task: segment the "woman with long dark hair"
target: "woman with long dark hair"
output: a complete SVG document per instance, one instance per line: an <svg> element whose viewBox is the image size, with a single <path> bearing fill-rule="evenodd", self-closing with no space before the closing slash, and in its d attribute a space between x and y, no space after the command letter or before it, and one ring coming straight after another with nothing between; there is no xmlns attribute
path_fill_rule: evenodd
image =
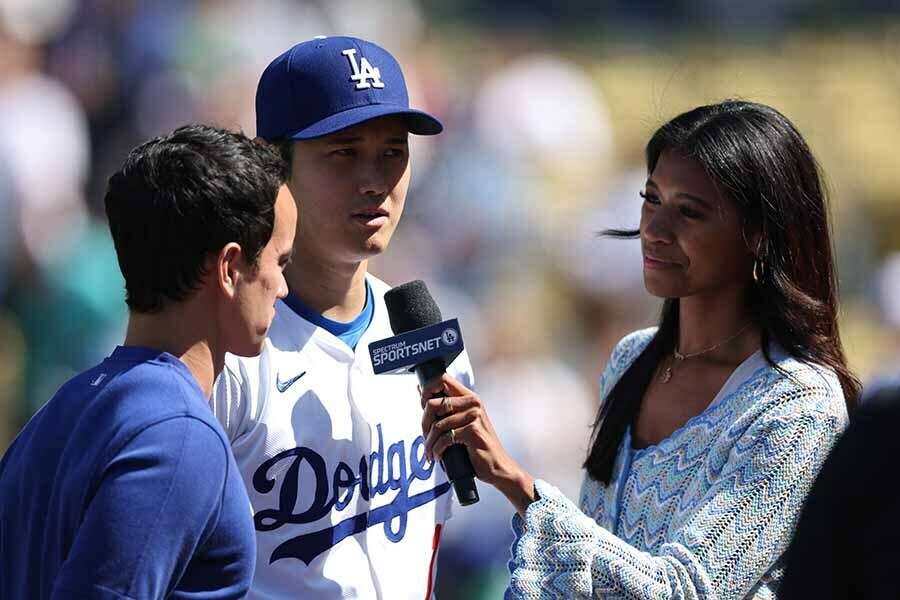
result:
<svg viewBox="0 0 900 600"><path fill-rule="evenodd" d="M465 443L479 478L497 487L516 508L509 597L720 598L772 598L780 579L783 554L814 476L845 426L860 388L846 364L837 325L837 293L825 196L817 164L798 130L774 108L749 102L731 101L696 108L675 118L658 129L646 147L647 171L639 231L611 231L612 236L641 238L646 290L664 300L659 327L629 334L615 348L600 382L601 404L596 418L579 507L548 483L531 478L502 448L478 396L448 377L424 387L423 399L442 391L442 398L425 401L426 455L439 456L450 443Z"/></svg>

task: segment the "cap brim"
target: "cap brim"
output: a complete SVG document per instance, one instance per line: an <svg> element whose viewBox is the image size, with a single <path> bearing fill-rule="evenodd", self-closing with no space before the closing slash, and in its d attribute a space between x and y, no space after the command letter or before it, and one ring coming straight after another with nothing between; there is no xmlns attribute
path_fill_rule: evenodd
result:
<svg viewBox="0 0 900 600"><path fill-rule="evenodd" d="M385 104L374 104L352 108L333 115L301 130L291 133L286 136L291 139L310 139L325 136L375 118L392 115L404 116L410 133L418 135L434 135L443 132L443 125L439 120L425 112L400 106Z"/></svg>

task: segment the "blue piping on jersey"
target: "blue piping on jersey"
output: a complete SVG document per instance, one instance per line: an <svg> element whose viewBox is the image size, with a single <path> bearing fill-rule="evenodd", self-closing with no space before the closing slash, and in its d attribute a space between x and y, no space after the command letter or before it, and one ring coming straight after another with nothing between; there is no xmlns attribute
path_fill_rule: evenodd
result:
<svg viewBox="0 0 900 600"><path fill-rule="evenodd" d="M292 311L302 318L327 331L345 343L354 351L359 340L368 328L374 316L374 299L370 284L366 280L366 301L363 309L359 315L349 322L336 321L325 317L307 305L290 291L283 301Z"/></svg>

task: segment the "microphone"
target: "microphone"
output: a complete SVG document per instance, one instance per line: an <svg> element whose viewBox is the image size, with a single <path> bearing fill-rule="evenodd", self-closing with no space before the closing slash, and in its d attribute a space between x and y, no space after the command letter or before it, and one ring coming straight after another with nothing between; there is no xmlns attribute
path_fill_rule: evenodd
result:
<svg viewBox="0 0 900 600"><path fill-rule="evenodd" d="M442 321L441 313L423 281L415 280L390 289L384 296L394 337L374 343L369 347L376 373L383 372L414 369L421 385L441 376L449 365L462 350L462 337L456 320ZM442 454L442 463L460 504L466 506L479 501L474 471L466 449L462 444L452 444Z"/></svg>

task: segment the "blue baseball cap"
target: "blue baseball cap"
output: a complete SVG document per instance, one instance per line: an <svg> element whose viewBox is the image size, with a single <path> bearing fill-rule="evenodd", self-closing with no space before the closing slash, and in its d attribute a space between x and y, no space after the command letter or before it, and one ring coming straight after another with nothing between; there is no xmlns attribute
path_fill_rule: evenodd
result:
<svg viewBox="0 0 900 600"><path fill-rule="evenodd" d="M399 64L389 52L374 43L351 37L318 37L296 45L272 61L261 75L256 94L256 117L257 135L270 141L277 138L308 139L323 136L380 116L401 115L407 119L409 133L434 136L444 130L441 122L430 114L410 108L405 81Z"/></svg>

